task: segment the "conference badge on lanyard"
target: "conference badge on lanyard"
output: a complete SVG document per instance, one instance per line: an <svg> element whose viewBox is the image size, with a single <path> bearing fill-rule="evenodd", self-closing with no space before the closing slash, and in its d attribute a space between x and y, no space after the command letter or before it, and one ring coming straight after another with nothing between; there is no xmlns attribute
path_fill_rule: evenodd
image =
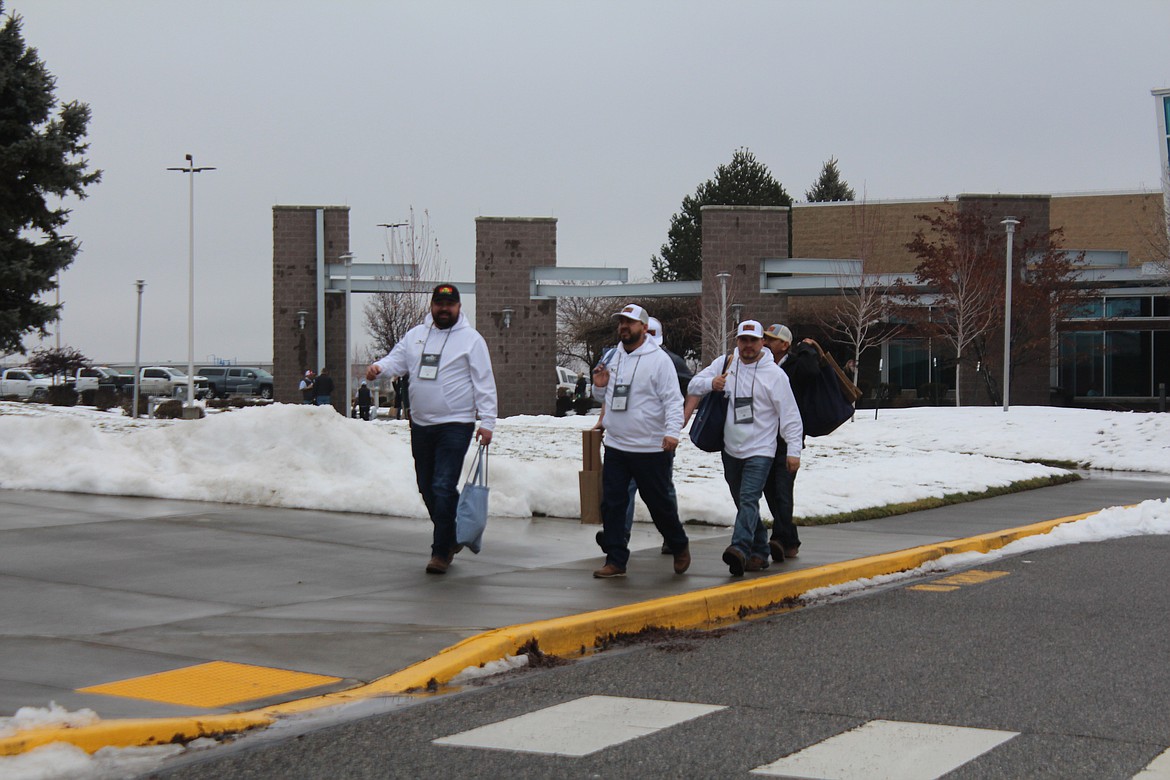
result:
<svg viewBox="0 0 1170 780"><path fill-rule="evenodd" d="M628 407L628 403L630 394L631 384L615 384L611 407L611 411L618 412L626 411Z"/></svg>
<svg viewBox="0 0 1170 780"><path fill-rule="evenodd" d="M435 380L437 377L441 353L424 353L421 357L421 361L419 369L419 378L422 380Z"/></svg>
<svg viewBox="0 0 1170 780"><path fill-rule="evenodd" d="M734 424L751 424L754 420L752 403L753 401L752 395L747 397L738 397L734 398Z"/></svg>

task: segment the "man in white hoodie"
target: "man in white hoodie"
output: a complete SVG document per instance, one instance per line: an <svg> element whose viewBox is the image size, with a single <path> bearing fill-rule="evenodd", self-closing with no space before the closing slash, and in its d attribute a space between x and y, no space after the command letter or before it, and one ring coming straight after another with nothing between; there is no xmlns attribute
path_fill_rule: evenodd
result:
<svg viewBox="0 0 1170 780"><path fill-rule="evenodd" d="M667 354L647 336L648 313L641 306L630 304L617 313L619 345L606 360L593 370L593 396L605 404L605 448L602 479L602 530L600 545L606 556L605 565L592 573L595 578L624 577L630 553L625 523L631 479L635 482L655 524L673 554L675 572L682 575L690 565L689 541L680 521L672 481L673 454L678 445L682 424L682 399L674 366Z"/></svg>
<svg viewBox="0 0 1170 780"><path fill-rule="evenodd" d="M758 321L746 320L739 324L736 341L737 353L724 374L725 357L720 356L691 380L688 395L701 396L711 392L724 392L730 399L724 426L724 445L722 456L726 479L737 510L731 544L721 556L734 577L767 568L770 549L768 532L760 517L759 502L775 457L778 430L783 431L785 440L790 442L785 464L794 473L800 466L802 423L787 376L775 363L770 352L762 345L763 327Z"/></svg>
<svg viewBox="0 0 1170 780"><path fill-rule="evenodd" d="M461 313L460 293L452 284L440 284L433 289L430 314L424 322L408 331L387 356L367 367L366 380L373 381L384 373L393 377L408 376L411 390L411 445L418 487L434 526L432 547L426 573L445 574L458 548L455 536L455 516L459 497L458 481L478 416L480 423L476 436L484 446L491 443L497 408L494 376L486 343Z"/></svg>

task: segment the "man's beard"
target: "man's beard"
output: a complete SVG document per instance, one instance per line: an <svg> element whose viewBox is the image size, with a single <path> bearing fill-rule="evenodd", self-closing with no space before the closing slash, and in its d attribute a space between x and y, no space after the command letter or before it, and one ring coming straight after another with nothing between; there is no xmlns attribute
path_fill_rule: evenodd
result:
<svg viewBox="0 0 1170 780"><path fill-rule="evenodd" d="M433 320L436 326L441 329L445 329L451 327L456 322L457 318L452 312L441 310L433 314Z"/></svg>
<svg viewBox="0 0 1170 780"><path fill-rule="evenodd" d="M619 339L624 346L632 346L637 344L641 337L640 335L636 335L631 331L627 331L625 335L619 334Z"/></svg>

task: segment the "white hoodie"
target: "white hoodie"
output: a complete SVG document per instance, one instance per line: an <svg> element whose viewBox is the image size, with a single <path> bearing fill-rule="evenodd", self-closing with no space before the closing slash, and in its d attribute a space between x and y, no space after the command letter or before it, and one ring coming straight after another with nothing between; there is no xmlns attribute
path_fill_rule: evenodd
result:
<svg viewBox="0 0 1170 780"><path fill-rule="evenodd" d="M757 456L775 457L778 430L788 445L787 457L799 458L802 450L803 426L787 375L774 361L768 349L762 348L760 359L747 366L739 361L737 352L729 365L724 392L729 401L724 428L724 451L733 458L744 459ZM712 391L712 380L721 373L725 357L720 356L691 380L687 393L693 395L704 395ZM735 400L736 396L746 398L751 396L753 421L749 424L735 424Z"/></svg>
<svg viewBox="0 0 1170 780"><path fill-rule="evenodd" d="M647 337L641 346L628 354L621 344L613 351L608 363L610 378L605 388L594 388L594 397L605 401L605 417L606 445L621 451L643 453L662 452L664 437L680 438L682 423L682 398L679 392L678 380L673 360ZM613 407L614 388L620 383L630 384L630 392L625 411L615 411Z"/></svg>
<svg viewBox="0 0 1170 780"><path fill-rule="evenodd" d="M462 313L450 329L441 329L434 326L432 316L428 314L424 322L408 331L387 356L376 362L385 376L397 377L409 374L411 416L413 421L421 425L475 422L477 414L483 429L494 430L497 408L495 380L486 343ZM424 348L427 353L441 353L437 375L433 380L420 379L419 374Z"/></svg>

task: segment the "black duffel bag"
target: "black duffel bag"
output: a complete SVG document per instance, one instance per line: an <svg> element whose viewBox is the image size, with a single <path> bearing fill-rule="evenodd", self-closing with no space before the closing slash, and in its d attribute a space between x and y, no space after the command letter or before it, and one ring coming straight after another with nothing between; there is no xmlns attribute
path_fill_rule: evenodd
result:
<svg viewBox="0 0 1170 780"><path fill-rule="evenodd" d="M699 449L706 452L721 452L724 444L724 428L729 400L725 392L712 390L701 399L690 428L689 435L692 442ZM721 374L726 374L732 355L727 355Z"/></svg>

